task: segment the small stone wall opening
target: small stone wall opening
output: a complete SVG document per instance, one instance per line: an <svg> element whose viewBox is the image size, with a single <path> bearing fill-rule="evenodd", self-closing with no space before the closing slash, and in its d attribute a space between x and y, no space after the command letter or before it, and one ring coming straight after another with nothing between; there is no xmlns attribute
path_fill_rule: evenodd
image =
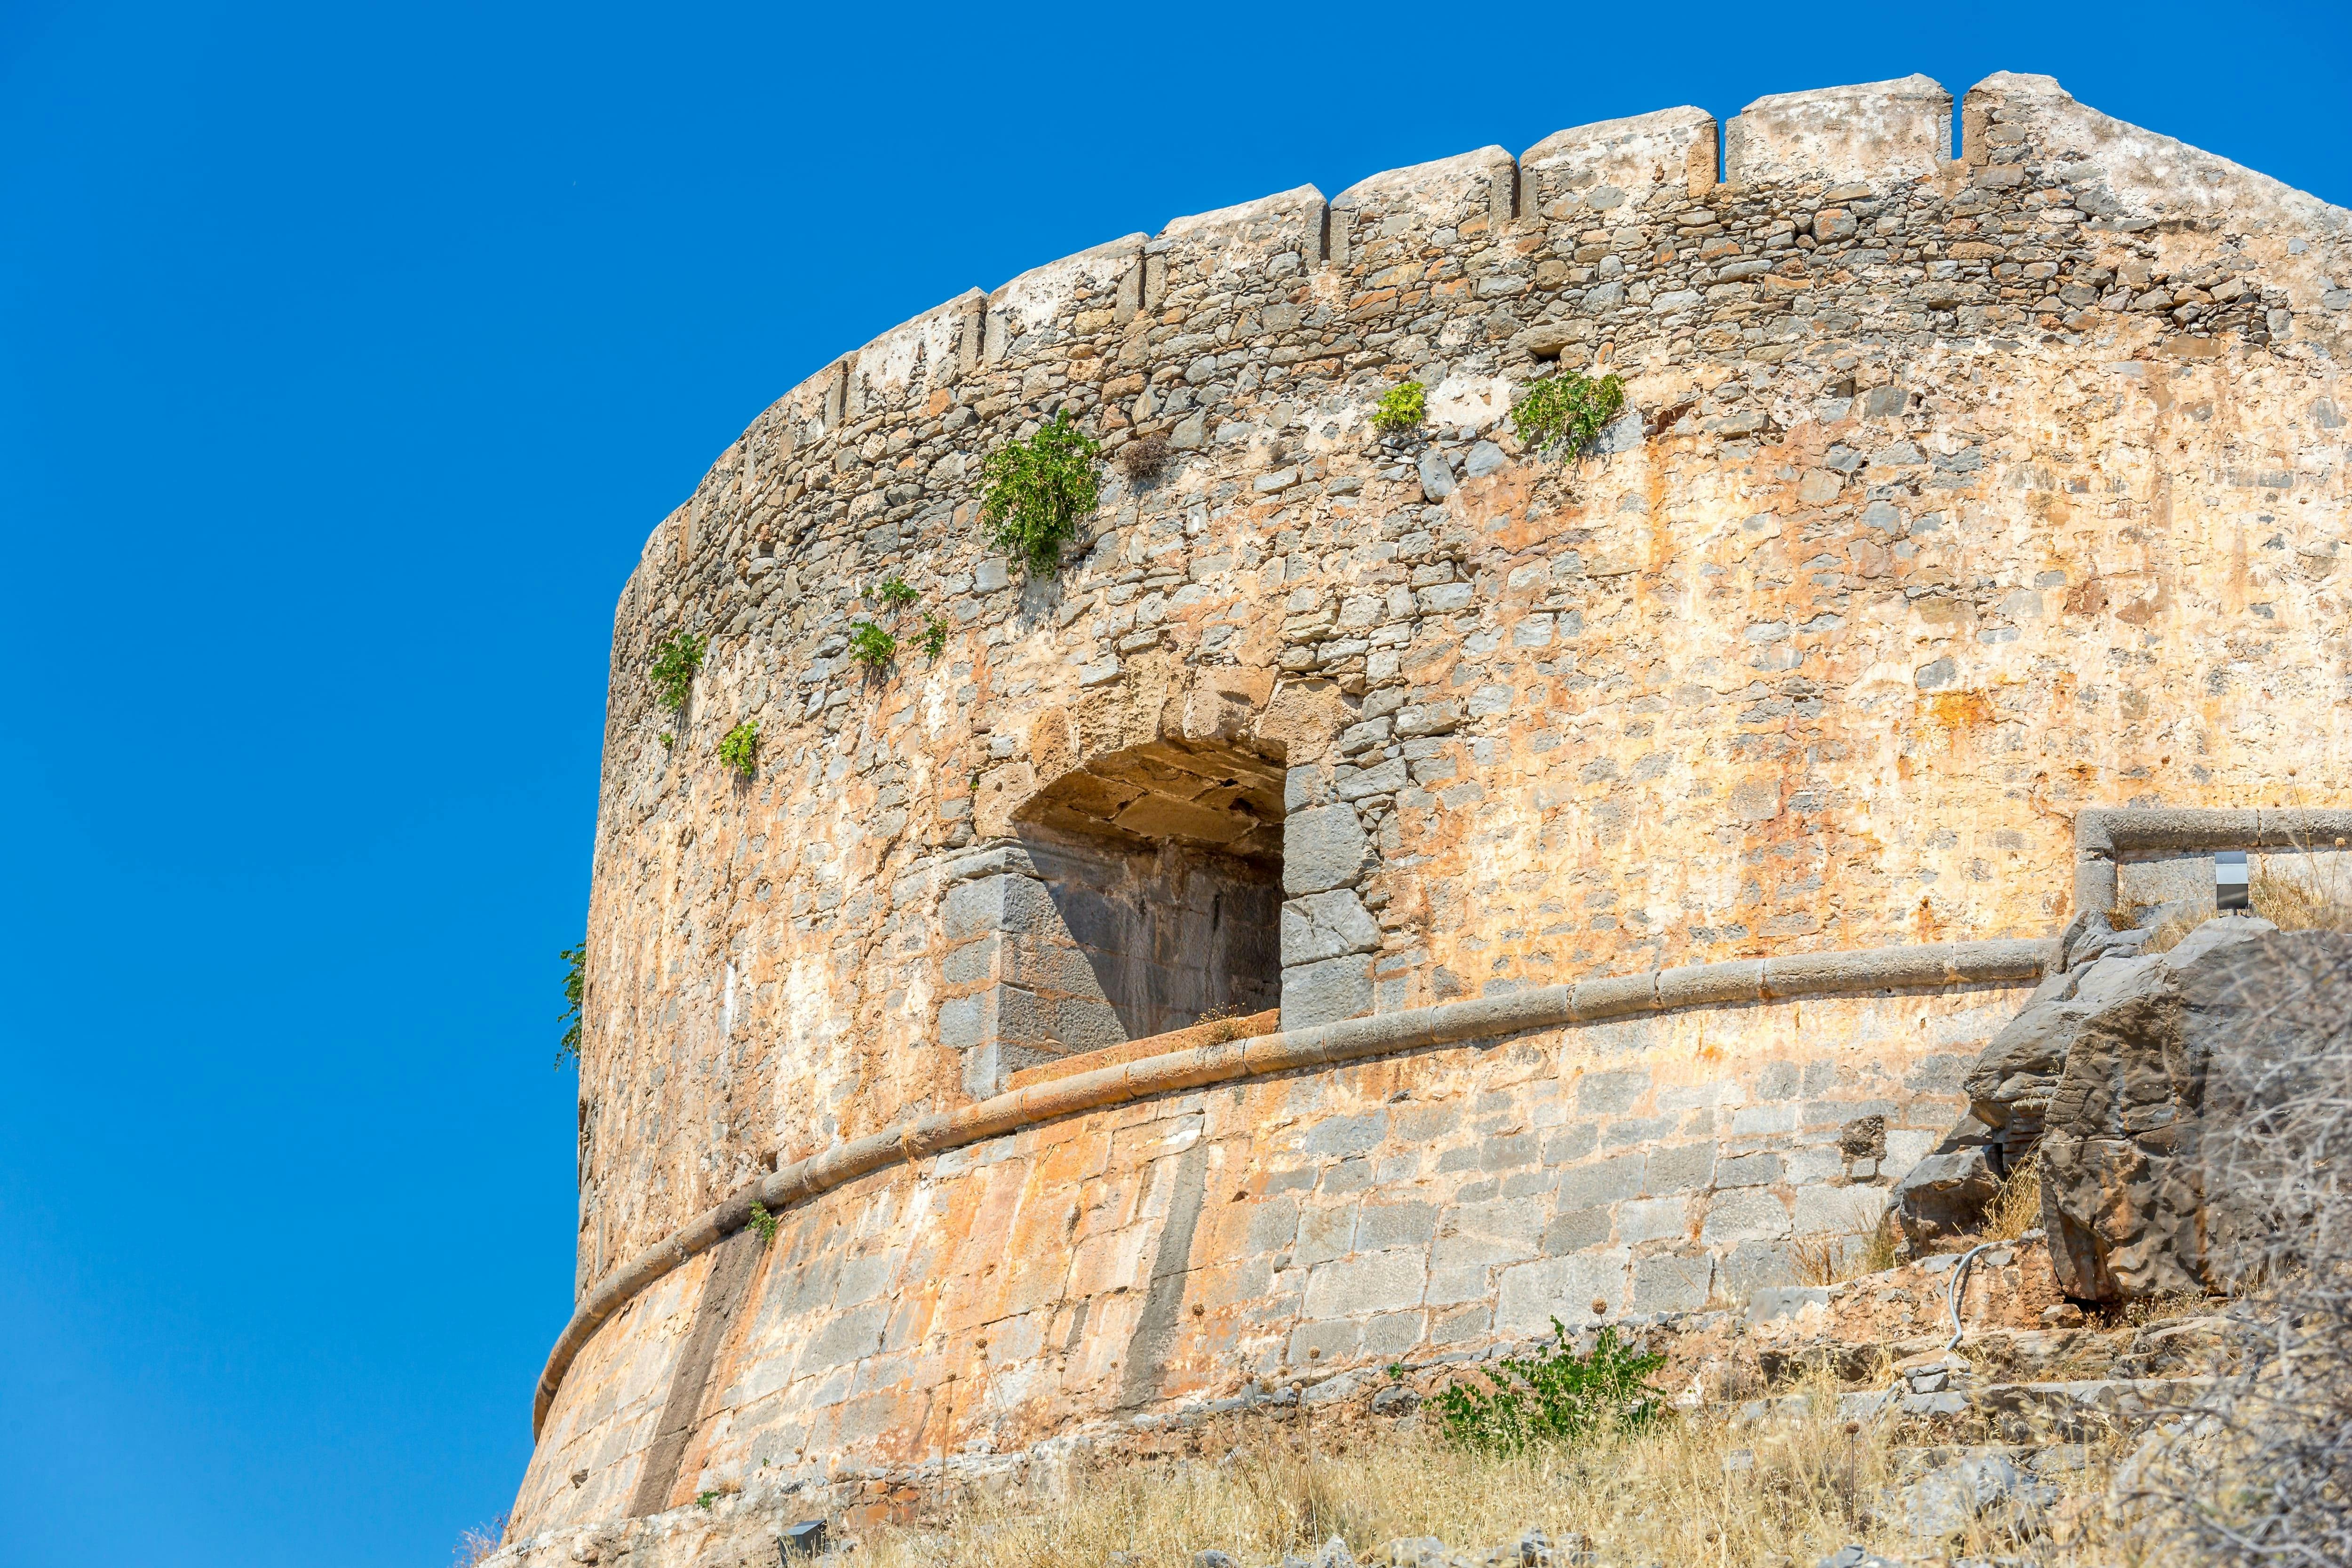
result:
<svg viewBox="0 0 2352 1568"><path fill-rule="evenodd" d="M1206 1018L1249 1016L1279 1005L1284 764L1225 742L1163 740L1118 752L1052 784L1017 813L1013 837L989 849L988 875L950 889L941 908L950 948L943 965L950 995L940 1009L942 1040L966 1052L965 1087L975 1095L994 1092L1021 1068L1184 1027Z"/></svg>
<svg viewBox="0 0 2352 1568"><path fill-rule="evenodd" d="M1080 952L1124 1040L1168 1032L1214 1016L1246 1016L1278 1005L1280 986L1279 922L1284 796L1283 764L1228 744L1161 741L1118 752L1055 783L1021 812L1018 832L1039 870L1069 942ZM1092 1037L1073 1049L1117 1042Z"/></svg>

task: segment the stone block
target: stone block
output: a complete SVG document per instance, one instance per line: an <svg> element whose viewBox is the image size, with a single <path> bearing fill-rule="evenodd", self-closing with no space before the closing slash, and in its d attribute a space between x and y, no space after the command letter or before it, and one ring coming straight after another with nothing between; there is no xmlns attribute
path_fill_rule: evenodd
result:
<svg viewBox="0 0 2352 1568"><path fill-rule="evenodd" d="M1438 1237L1431 1249L1432 1268L1455 1268L1515 1261L1533 1257L1538 1251L1545 1218L1540 1199L1530 1198L1454 1205L1444 1212Z"/></svg>
<svg viewBox="0 0 2352 1568"><path fill-rule="evenodd" d="M1714 1257L1703 1253L1690 1256L1661 1255L1642 1259L1634 1265L1633 1309L1636 1312L1694 1311L1706 1306L1712 1294L1716 1267Z"/></svg>
<svg viewBox="0 0 2352 1568"><path fill-rule="evenodd" d="M1630 1290L1631 1256L1621 1248L1606 1252L1544 1258L1507 1268L1500 1276L1496 1292L1496 1327L1498 1333L1518 1337L1549 1336L1554 1316L1571 1330L1601 1321L1624 1307ZM1596 1300L1605 1306L1605 1314L1595 1314L1591 1309Z"/></svg>
<svg viewBox="0 0 2352 1568"><path fill-rule="evenodd" d="M1795 1103L1785 1103L1749 1106L1736 1110L1732 1116L1730 1131L1735 1137L1794 1131L1800 1124L1800 1108Z"/></svg>
<svg viewBox="0 0 2352 1568"><path fill-rule="evenodd" d="M1533 1132L1522 1132L1487 1138L1479 1144L1479 1169L1492 1173L1516 1170L1535 1163L1539 1155L1540 1142L1539 1135Z"/></svg>
<svg viewBox="0 0 2352 1568"><path fill-rule="evenodd" d="M1559 1173L1559 1207L1563 1210L1609 1205L1637 1196L1642 1190L1643 1157L1636 1152L1564 1170Z"/></svg>
<svg viewBox="0 0 2352 1568"><path fill-rule="evenodd" d="M1286 1251L1293 1246L1297 1233L1299 1218L1299 1202L1294 1195L1285 1194L1259 1200L1255 1205L1249 1218L1246 1235L1249 1250L1255 1254Z"/></svg>
<svg viewBox="0 0 2352 1568"><path fill-rule="evenodd" d="M1882 185L1937 173L1950 163L1951 94L1924 74L1900 79L1767 96L1752 102L1727 127L1726 171L1728 180L1745 184L1786 181L1862 182Z"/></svg>
<svg viewBox="0 0 2352 1568"><path fill-rule="evenodd" d="M1767 1286L1754 1290L1749 1299L1747 1319L1751 1325L1796 1319L1808 1308L1827 1306L1832 1293L1827 1287Z"/></svg>
<svg viewBox="0 0 2352 1568"><path fill-rule="evenodd" d="M1372 1358L1398 1358L1409 1353L1423 1340L1428 1315L1421 1310L1377 1315L1363 1323L1360 1342L1360 1353Z"/></svg>
<svg viewBox="0 0 2352 1568"><path fill-rule="evenodd" d="M1421 1305L1428 1274L1422 1254L1414 1249L1395 1249L1358 1255L1316 1267L1309 1276L1303 1304L1304 1315L1310 1319L1329 1319L1405 1310Z"/></svg>
<svg viewBox="0 0 2352 1568"><path fill-rule="evenodd" d="M1723 1158L1717 1163L1714 1183L1719 1188L1766 1185L1780 1180L1782 1173L1782 1162L1779 1154L1767 1151Z"/></svg>
<svg viewBox="0 0 2352 1568"><path fill-rule="evenodd" d="M1744 1188L1717 1194L1710 1203L1701 1230L1701 1239L1712 1247L1750 1241L1780 1240L1790 1235L1791 1220L1787 1205L1767 1188Z"/></svg>
<svg viewBox="0 0 2352 1568"><path fill-rule="evenodd" d="M1341 803L1293 813L1284 824L1284 889L1294 898L1356 884L1370 860L1370 846L1354 807Z"/></svg>
<svg viewBox="0 0 2352 1568"><path fill-rule="evenodd" d="M1301 1150L1313 1155L1343 1156L1365 1153L1381 1143L1388 1132L1388 1113L1384 1108L1355 1114L1327 1117L1309 1129L1301 1142Z"/></svg>
<svg viewBox="0 0 2352 1568"><path fill-rule="evenodd" d="M1717 1155L1717 1145L1711 1142L1660 1146L1647 1152L1643 1187L1645 1193L1655 1195L1695 1191L1712 1185Z"/></svg>
<svg viewBox="0 0 2352 1568"><path fill-rule="evenodd" d="M1615 1115L1630 1111L1650 1087L1653 1076L1645 1069L1590 1072L1577 1081L1576 1100L1578 1111L1587 1115Z"/></svg>
<svg viewBox="0 0 2352 1568"><path fill-rule="evenodd" d="M940 918L943 934L949 942L961 942L991 932L1044 933L1061 930L1061 921L1043 884L1036 879L1013 872L964 881L950 888L940 901Z"/></svg>
<svg viewBox="0 0 2352 1568"><path fill-rule="evenodd" d="M1545 1255L1561 1256L1607 1245L1612 1239L1613 1214L1610 1207L1585 1207L1558 1213L1548 1226L1542 1241Z"/></svg>
<svg viewBox="0 0 2352 1568"><path fill-rule="evenodd" d="M1619 1205L1616 1211L1617 1240L1629 1246L1649 1241L1678 1241L1685 1238L1688 1231L1686 1215L1689 1200L1677 1197L1630 1200Z"/></svg>
<svg viewBox="0 0 2352 1568"><path fill-rule="evenodd" d="M1291 1259L1294 1267L1311 1267L1347 1256L1352 1249L1357 1211L1355 1204L1311 1206L1301 1214Z"/></svg>
<svg viewBox="0 0 2352 1568"><path fill-rule="evenodd" d="M1797 1283L1791 1251L1786 1243L1757 1240L1742 1242L1717 1258L1717 1280L1727 1292L1736 1295L1751 1293L1759 1289Z"/></svg>
<svg viewBox="0 0 2352 1568"><path fill-rule="evenodd" d="M1793 1215L1794 1230L1799 1235L1865 1236L1875 1227L1888 1205L1888 1189L1871 1185L1838 1185L1816 1184L1797 1189Z"/></svg>
<svg viewBox="0 0 2352 1568"><path fill-rule="evenodd" d="M1339 889L1292 900L1282 907L1280 924L1281 954L1285 966L1294 966L1376 951L1381 942L1381 931L1353 889Z"/></svg>
<svg viewBox="0 0 2352 1568"><path fill-rule="evenodd" d="M1294 1329L1286 1342L1286 1358L1293 1369L1311 1368L1324 1362L1334 1363L1354 1357L1360 1342L1360 1323L1350 1319L1303 1321Z"/></svg>
<svg viewBox="0 0 2352 1568"><path fill-rule="evenodd" d="M1491 1330L1492 1309L1483 1301L1448 1308L1433 1314L1429 1324L1428 1340L1433 1346L1484 1338Z"/></svg>
<svg viewBox="0 0 2352 1568"><path fill-rule="evenodd" d="M1373 1011L1374 985L1370 957L1355 955L1283 969L1280 1026L1286 1032L1363 1016Z"/></svg>
<svg viewBox="0 0 2352 1568"><path fill-rule="evenodd" d="M1354 1243L1356 1250L1369 1252L1397 1248L1426 1248L1435 1237L1438 1210L1434 1204L1415 1200L1398 1202L1366 1202L1359 1211Z"/></svg>
<svg viewBox="0 0 2352 1568"><path fill-rule="evenodd" d="M1590 1157L1599 1147L1599 1122L1584 1121L1563 1125L1544 1135L1541 1158L1548 1165L1563 1165Z"/></svg>

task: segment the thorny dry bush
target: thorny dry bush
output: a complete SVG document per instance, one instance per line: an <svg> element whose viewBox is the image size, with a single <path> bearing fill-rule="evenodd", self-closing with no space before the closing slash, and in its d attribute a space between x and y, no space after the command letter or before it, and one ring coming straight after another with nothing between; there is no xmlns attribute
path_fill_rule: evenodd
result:
<svg viewBox="0 0 2352 1568"><path fill-rule="evenodd" d="M2217 1260L2244 1292L2235 1310L2244 1330L2237 1370L2220 1380L2194 1416L2153 1441L2123 1485L2128 1500L2151 1506L2151 1522L2179 1541L2183 1559L2231 1567L2336 1568L2352 1561L2352 938L2314 933L2293 943L2299 973L2284 987L2272 975L2233 998L2252 1021L2208 1068L2203 1178Z"/></svg>
<svg viewBox="0 0 2352 1568"><path fill-rule="evenodd" d="M1821 1382L1802 1413L1741 1428L1718 1413L1673 1416L1646 1430L1506 1454L1457 1447L1433 1433L1409 1429L1317 1438L1310 1422L1243 1418L1211 1433L1194 1458L1107 1461L1069 1473L1051 1497L970 1495L940 1524L881 1530L862 1542L858 1568L1102 1568L1106 1563L1183 1565L1211 1548L1250 1566L1307 1555L1336 1534L1362 1560L1400 1538L1435 1538L1455 1552L1515 1543L1538 1528L1558 1547L1588 1537L1604 1562L1704 1564L1722 1568L1814 1562L1851 1542L1873 1543L1898 1560L1917 1554L1922 1544L1901 1533L1895 1450L1885 1427L1839 1419L1832 1384ZM2096 1496L2104 1468L2095 1465L2063 1479L2074 1491L2057 1510L2041 1563L2116 1562ZM2016 1545L1990 1539L1958 1543L1967 1550Z"/></svg>

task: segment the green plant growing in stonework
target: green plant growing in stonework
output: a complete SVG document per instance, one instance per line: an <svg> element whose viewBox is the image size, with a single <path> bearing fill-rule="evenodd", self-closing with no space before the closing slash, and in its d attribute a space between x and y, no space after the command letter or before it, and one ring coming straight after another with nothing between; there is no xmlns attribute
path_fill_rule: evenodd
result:
<svg viewBox="0 0 2352 1568"><path fill-rule="evenodd" d="M1417 381L1407 381L1391 388L1381 397L1372 416L1372 425L1385 434L1404 434L1419 428L1425 420L1425 386Z"/></svg>
<svg viewBox="0 0 2352 1568"><path fill-rule="evenodd" d="M1094 509L1098 496L1097 459L1100 444L1069 421L1066 411L1060 411L1025 441L1011 440L990 454L982 465L982 497L981 517L991 547L1021 559L1034 574L1047 574L1058 569L1062 549L1076 532L1080 520Z"/></svg>
<svg viewBox="0 0 2352 1568"><path fill-rule="evenodd" d="M1580 1353L1570 1342L1565 1326L1555 1316L1553 1342L1529 1356L1504 1358L1494 1363L1490 1388L1458 1381L1433 1399L1446 1437L1461 1447L1507 1453L1646 1427L1657 1419L1663 1402L1646 1380L1665 1360L1661 1354L1644 1353L1620 1339L1614 1326L1602 1327L1590 1353ZM1391 1366L1391 1376L1402 1378L1402 1368Z"/></svg>
<svg viewBox="0 0 2352 1568"><path fill-rule="evenodd" d="M918 591L901 578L894 575L866 593L866 597L887 610L895 611L916 603L920 596Z"/></svg>
<svg viewBox="0 0 2352 1568"><path fill-rule="evenodd" d="M566 1061L579 1062L583 1035L583 1011L586 984L585 963L585 938L579 944L561 950L558 956L567 965L562 987L566 1006L558 1020L564 1026L554 1063L559 1071Z"/></svg>
<svg viewBox="0 0 2352 1568"><path fill-rule="evenodd" d="M699 1492L695 1499L695 1506L706 1511L709 1510L722 1494L714 1489Z"/></svg>
<svg viewBox="0 0 2352 1568"><path fill-rule="evenodd" d="M747 1225L761 1237L761 1245L764 1247L773 1242L778 1232L780 1223L778 1217L755 1199L751 1205Z"/></svg>
<svg viewBox="0 0 2352 1568"><path fill-rule="evenodd" d="M747 780L756 773L759 733L757 721L746 721L734 727L721 739L718 750L719 760L727 766Z"/></svg>
<svg viewBox="0 0 2352 1568"><path fill-rule="evenodd" d="M897 637L872 621L860 620L853 623L849 638L849 651L856 660L870 668L878 669L887 666L895 658L898 645Z"/></svg>
<svg viewBox="0 0 2352 1568"><path fill-rule="evenodd" d="M931 660L935 661L943 656L951 631L949 623L943 616L933 614L926 618L922 630L915 640L916 646Z"/></svg>
<svg viewBox="0 0 2352 1568"><path fill-rule="evenodd" d="M688 704L695 675L702 666L708 647L708 637L681 631L675 634L658 647L649 675L663 704L674 711L682 712Z"/></svg>
<svg viewBox="0 0 2352 1568"><path fill-rule="evenodd" d="M1532 453L1553 452L1567 456L1582 452L1624 408L1622 378L1612 373L1595 378L1565 368L1554 375L1528 384L1511 412L1514 431L1523 447Z"/></svg>

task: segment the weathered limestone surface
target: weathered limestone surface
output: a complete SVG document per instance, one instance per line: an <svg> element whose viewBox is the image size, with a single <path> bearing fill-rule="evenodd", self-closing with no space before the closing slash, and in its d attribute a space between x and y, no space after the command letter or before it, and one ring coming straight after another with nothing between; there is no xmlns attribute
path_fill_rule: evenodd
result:
<svg viewBox="0 0 2352 1568"><path fill-rule="evenodd" d="M1728 131L1734 184L1715 183L1716 124L1677 109L1372 177L1329 203L1308 186L1128 237L944 303L814 374L759 417L650 540L617 608L589 940L577 1288L582 1293L769 1169L985 1096L1060 1054L1278 1003L1286 1028L1616 974L1686 1011L1092 1112L874 1175L793 1208L719 1356L672 1490L751 1467L1014 1442L1206 1388L1279 1354L1373 1355L1400 1335L1478 1334L1597 1298L1625 1310L1767 1276L1788 1232L1875 1203L1963 1106L1958 1075L2023 992L1731 1002L1711 963L1929 942L2053 936L2075 914L2074 820L2092 807L2306 805L2342 798L2351 647L2341 578L2352 215L2005 73L1966 95L1964 158L1942 157L1942 89L1922 79L1759 100ZM626 1508L709 1262L697 1258L603 1325L563 1381L518 1509L528 1528ZM1060 574L1038 581L981 547L979 461L1060 409L1118 448L1153 435L1171 449L1156 477L1108 467L1102 504ZM1629 410L1580 462L1534 460L1507 419L1516 389L1558 364L1623 374ZM887 671L849 658L852 622L893 617L862 593L896 575L920 593ZM645 677L656 647L678 628L712 638L688 713L663 710ZM1378 437L1370 410L1404 378L1431 389L1423 439ZM719 735L758 721L755 777L717 764ZM949 633L936 660L910 646L931 615ZM1160 1373L1127 1363L1141 1325Z"/></svg>
<svg viewBox="0 0 2352 1568"><path fill-rule="evenodd" d="M1791 1241L1866 1230L1886 1201L1884 1173L1918 1159L1949 1115L1957 1077L2026 994L2021 985L1685 1010L1158 1098L1060 1121L866 1177L787 1211L709 1373L665 1507L740 1485L906 1468L950 1453L1007 1453L1087 1426L1236 1396L1307 1371L1392 1359L1412 1348L1531 1337L1556 1313L1574 1324L1700 1308L1711 1299L1788 1281ZM640 1295L600 1332L563 1382L517 1503L518 1533L621 1516L666 1421L663 1407L712 1269L707 1254Z"/></svg>

